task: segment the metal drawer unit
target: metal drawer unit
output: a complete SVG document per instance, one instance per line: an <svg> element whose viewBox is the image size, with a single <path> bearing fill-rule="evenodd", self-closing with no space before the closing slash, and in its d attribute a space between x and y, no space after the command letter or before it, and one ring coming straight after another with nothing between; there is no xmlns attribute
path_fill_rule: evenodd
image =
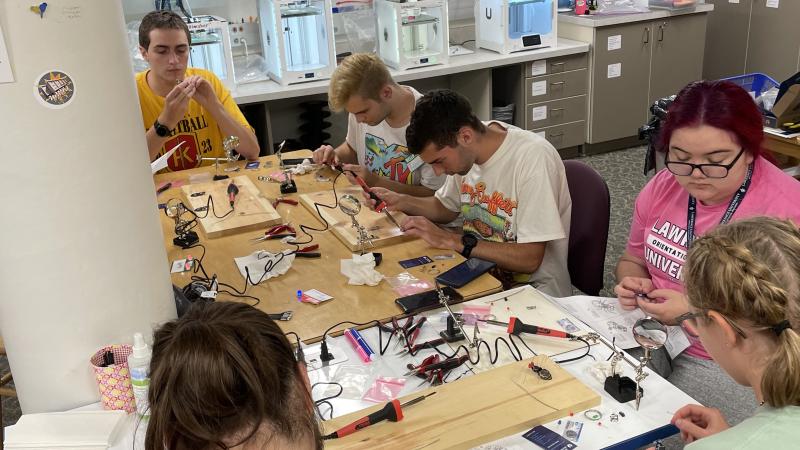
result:
<svg viewBox="0 0 800 450"><path fill-rule="evenodd" d="M576 156L585 141L586 133L585 119L587 110L588 58L586 54L580 54L535 61L526 64L523 78L525 113L525 128L537 132L544 137L565 157Z"/></svg>

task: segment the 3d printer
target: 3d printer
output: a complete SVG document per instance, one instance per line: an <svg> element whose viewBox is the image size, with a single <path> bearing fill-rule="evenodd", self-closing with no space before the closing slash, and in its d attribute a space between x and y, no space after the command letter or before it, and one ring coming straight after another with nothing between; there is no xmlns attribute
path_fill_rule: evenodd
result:
<svg viewBox="0 0 800 450"><path fill-rule="evenodd" d="M261 25L261 39L270 78L284 85L329 78L336 66L332 17L332 8L330 0L258 0L258 7Z"/></svg>
<svg viewBox="0 0 800 450"><path fill-rule="evenodd" d="M526 50L556 46L557 34L557 4L555 0L478 0L475 4L476 46L504 54Z"/></svg>
<svg viewBox="0 0 800 450"><path fill-rule="evenodd" d="M229 88L235 86L235 81L228 23L225 19L214 16L206 15L204 16L195 16L183 19L187 24L191 37L189 61L189 66L208 70L212 72Z"/></svg>
<svg viewBox="0 0 800 450"><path fill-rule="evenodd" d="M376 37L378 41L378 54L387 65L400 70L417 67L446 63L448 58L449 46L448 39L448 13L446 0L428 0L409 2L398 0L376 0L374 4L376 13Z"/></svg>

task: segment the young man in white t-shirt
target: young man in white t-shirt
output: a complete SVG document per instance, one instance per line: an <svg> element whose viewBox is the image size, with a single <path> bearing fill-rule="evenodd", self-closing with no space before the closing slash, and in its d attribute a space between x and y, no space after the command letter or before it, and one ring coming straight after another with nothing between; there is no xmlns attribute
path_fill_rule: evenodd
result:
<svg viewBox="0 0 800 450"><path fill-rule="evenodd" d="M349 171L358 174L370 186L382 187L397 192L417 196L431 196L444 182L445 176L436 174L421 158L408 152L406 141L406 130L417 99L423 96L413 88L396 84L384 63L376 55L363 53L349 56L342 61L331 78L328 95L330 108L334 111L346 110L349 114L347 140L336 148L325 144L314 151L314 163L342 165L350 179Z"/></svg>
<svg viewBox="0 0 800 450"><path fill-rule="evenodd" d="M407 131L407 141L411 152L417 154L439 174L447 173L447 181L432 197L423 198L393 193L380 188L371 189L393 210L401 210L410 216L401 225L406 234L423 238L430 246L456 251L467 257L475 257L494 262L517 282L531 283L542 291L555 296L571 295L571 285L567 267L568 238L572 205L563 164L557 152L550 143L536 134L496 121L485 124L475 116L468 101L462 96L448 89L429 92L418 101ZM460 214L464 217L463 233L452 233L437 226L451 221Z"/></svg>

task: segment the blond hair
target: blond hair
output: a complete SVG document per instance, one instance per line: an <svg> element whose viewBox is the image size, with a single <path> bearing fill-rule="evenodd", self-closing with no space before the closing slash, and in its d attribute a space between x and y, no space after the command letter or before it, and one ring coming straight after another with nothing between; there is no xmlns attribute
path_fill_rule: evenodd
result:
<svg viewBox="0 0 800 450"><path fill-rule="evenodd" d="M348 100L354 95L359 95L368 99L379 100L380 91L387 84L392 85L396 84L392 78L386 66L376 54L356 53L345 58L333 73L329 84L328 101L331 110L337 112L343 110Z"/></svg>
<svg viewBox="0 0 800 450"><path fill-rule="evenodd" d="M777 347L766 363L761 385L764 402L774 407L800 404L800 292L800 231L792 221L763 217L755 217L720 226L695 241L688 252L685 270L685 287L689 303L700 312L714 310L728 319L746 323L756 330L770 334L776 341ZM781 329L786 320L789 328Z"/></svg>

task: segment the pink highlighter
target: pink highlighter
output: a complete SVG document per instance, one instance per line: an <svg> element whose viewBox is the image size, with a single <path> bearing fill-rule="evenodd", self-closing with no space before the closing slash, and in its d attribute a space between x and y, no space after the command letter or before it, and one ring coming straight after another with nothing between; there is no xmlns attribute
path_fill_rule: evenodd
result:
<svg viewBox="0 0 800 450"><path fill-rule="evenodd" d="M361 358L363 362L368 363L372 361L369 356L363 348L359 344L356 338L352 333L352 330L348 328L343 332L347 340L348 340L355 351Z"/></svg>

